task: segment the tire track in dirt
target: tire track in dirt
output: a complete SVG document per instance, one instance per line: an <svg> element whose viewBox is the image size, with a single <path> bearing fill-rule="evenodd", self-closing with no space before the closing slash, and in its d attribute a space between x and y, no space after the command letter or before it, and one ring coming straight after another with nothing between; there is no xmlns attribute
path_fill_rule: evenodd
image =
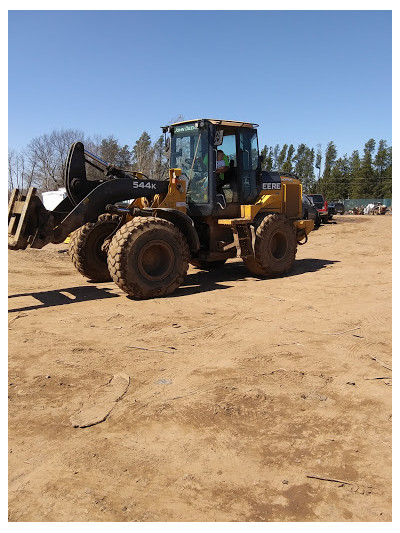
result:
<svg viewBox="0 0 400 533"><path fill-rule="evenodd" d="M390 365L390 360L391 356L390 351L390 346L388 346L382 342L374 342L361 339L356 341L350 341L345 345L346 355L346 359L355 359L361 362L364 357L367 361L372 361L371 356L380 359L385 359Z"/></svg>

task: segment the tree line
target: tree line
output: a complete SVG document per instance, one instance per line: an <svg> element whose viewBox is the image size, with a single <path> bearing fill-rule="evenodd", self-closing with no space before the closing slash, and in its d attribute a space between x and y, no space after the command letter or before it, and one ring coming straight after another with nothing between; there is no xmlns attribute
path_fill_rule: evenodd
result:
<svg viewBox="0 0 400 533"><path fill-rule="evenodd" d="M327 199L366 198L392 198L392 147L388 145L386 140L379 140L378 145L374 139L370 139L365 144L362 155L355 149L350 156L346 154L339 157L335 143L331 140L327 145L324 156L324 165L322 165L323 156L320 144L315 150L302 143L295 149L293 144L284 144L282 148L278 145L271 147L266 146L260 151L263 157L262 168L266 170L274 170L294 173L301 179L304 192L309 194L316 193L323 194Z"/></svg>
<svg viewBox="0 0 400 533"><path fill-rule="evenodd" d="M166 154L164 136L162 135L153 143L149 134L145 131L131 148L127 145L121 146L117 140L112 135L102 139L98 136L94 138L86 137L82 131L70 129L66 130L56 131L36 137L22 151L10 150L8 156L8 186L9 190L16 188L25 190L31 186L36 186L41 192L55 190L64 186L65 169L68 152L71 145L79 140L84 144L86 150L94 154L111 165L126 170L139 171L149 178L159 180L168 178L168 171L169 163ZM93 171L88 167L88 179L93 175Z"/></svg>
<svg viewBox="0 0 400 533"><path fill-rule="evenodd" d="M302 142L295 148L293 144L269 146L265 145L261 151L263 170L272 170L295 173L302 181L304 193L321 193L328 199L363 198L392 198L392 147L388 145L386 140L381 140L377 143L373 138L366 142L362 155L357 150L339 157L337 149L333 141L329 142L323 156L321 145L311 148ZM65 166L69 148L77 140L84 142L85 148L110 164L126 170L140 171L151 179L168 179L168 160L165 150L165 142L163 134L154 142L145 130L131 148L127 145L122 146L112 135L102 139L98 136L94 138L86 137L82 131L70 129L52 132L32 139L25 149L20 151L10 150L8 157L8 186L10 191L14 188L25 189L33 185L41 191L56 190L64 185Z"/></svg>

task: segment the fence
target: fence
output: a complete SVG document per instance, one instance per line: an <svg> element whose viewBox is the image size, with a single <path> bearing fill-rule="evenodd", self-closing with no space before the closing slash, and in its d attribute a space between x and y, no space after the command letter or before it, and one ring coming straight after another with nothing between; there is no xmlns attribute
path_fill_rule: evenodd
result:
<svg viewBox="0 0 400 533"><path fill-rule="evenodd" d="M391 207L392 205L392 199L385 199L379 198L381 199L366 198L368 199L346 199L343 201L345 208L345 210L349 210L355 207L359 207L362 206L366 207L369 204L380 203L385 206L387 207Z"/></svg>

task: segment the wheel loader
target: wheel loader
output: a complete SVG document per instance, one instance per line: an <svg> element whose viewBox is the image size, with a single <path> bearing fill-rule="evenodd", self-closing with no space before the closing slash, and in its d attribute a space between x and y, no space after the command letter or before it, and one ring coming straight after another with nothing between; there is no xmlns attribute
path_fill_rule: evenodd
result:
<svg viewBox="0 0 400 533"><path fill-rule="evenodd" d="M257 124L227 120L199 119L174 123L163 127L170 163L168 180L150 179L141 173L115 167L85 149L81 142L74 143L70 148L66 164L65 181L67 195L53 211L46 210L32 186L25 195L15 188L10 198L8 243L10 249L41 248L49 243L62 243L70 235L69 251L73 264L82 275L96 282L113 280L127 294L139 300L169 295L183 283L190 263L201 270L222 267L229 258L240 257L250 272L260 278L284 275L293 266L298 244L305 244L308 235L313 228L313 220L302 220L302 184L296 176L288 173L262 171L258 145Z"/></svg>

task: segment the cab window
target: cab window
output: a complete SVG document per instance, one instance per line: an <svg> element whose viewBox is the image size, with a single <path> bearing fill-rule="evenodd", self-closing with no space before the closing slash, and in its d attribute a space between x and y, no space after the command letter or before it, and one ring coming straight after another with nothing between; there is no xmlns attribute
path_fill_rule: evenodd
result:
<svg viewBox="0 0 400 533"><path fill-rule="evenodd" d="M228 158L230 162L233 159L235 168L237 166L236 145L236 136L234 135L224 135L222 145L219 146L218 149L221 149Z"/></svg>
<svg viewBox="0 0 400 533"><path fill-rule="evenodd" d="M244 171L256 170L258 165L258 146L257 133L250 130L248 131L245 130L240 133L240 148L242 156L242 163Z"/></svg>

